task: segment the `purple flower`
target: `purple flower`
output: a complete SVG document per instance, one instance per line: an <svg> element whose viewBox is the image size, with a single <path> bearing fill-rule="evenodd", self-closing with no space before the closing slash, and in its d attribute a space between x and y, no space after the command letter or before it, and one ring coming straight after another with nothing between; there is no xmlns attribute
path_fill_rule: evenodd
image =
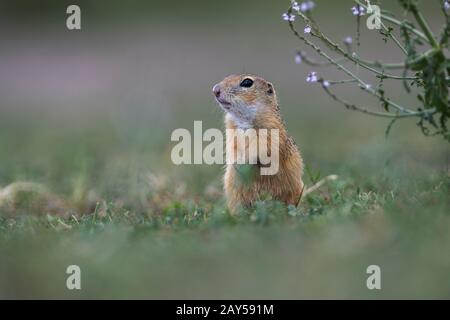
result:
<svg viewBox="0 0 450 320"><path fill-rule="evenodd" d="M300 11L305 12L310 11L315 7L315 3L312 1L304 1L306 2L302 2L300 6Z"/></svg>
<svg viewBox="0 0 450 320"><path fill-rule="evenodd" d="M357 16L361 16L365 15L365 8L359 5L352 7L351 10L353 15Z"/></svg>
<svg viewBox="0 0 450 320"><path fill-rule="evenodd" d="M310 27L312 26L306 25L304 29L304 33L308 34L311 33L312 28Z"/></svg>
<svg viewBox="0 0 450 320"><path fill-rule="evenodd" d="M324 87L329 87L330 86L330 82L326 80L324 80L322 84Z"/></svg>
<svg viewBox="0 0 450 320"><path fill-rule="evenodd" d="M291 6L294 11L300 12L300 11L304 13L305 12L310 11L315 7L315 3L312 1L305 1L300 4L297 3L299 2L293 1Z"/></svg>
<svg viewBox="0 0 450 320"><path fill-rule="evenodd" d="M308 73L308 75L306 79L306 81L310 83L315 82L319 81L318 80L317 75L317 73L313 71L313 72Z"/></svg>
<svg viewBox="0 0 450 320"><path fill-rule="evenodd" d="M295 63L297 64L301 64L303 59L302 56L303 55L299 52L298 52L295 57Z"/></svg>
<svg viewBox="0 0 450 320"><path fill-rule="evenodd" d="M449 10L450 8L450 2L447 0L444 1L444 6L445 10Z"/></svg>
<svg viewBox="0 0 450 320"><path fill-rule="evenodd" d="M353 40L351 36L348 36L343 39L344 44L349 45L351 45L353 41Z"/></svg>
<svg viewBox="0 0 450 320"><path fill-rule="evenodd" d="M292 22L295 21L295 15L293 14L283 13L282 17L284 21L288 21Z"/></svg>

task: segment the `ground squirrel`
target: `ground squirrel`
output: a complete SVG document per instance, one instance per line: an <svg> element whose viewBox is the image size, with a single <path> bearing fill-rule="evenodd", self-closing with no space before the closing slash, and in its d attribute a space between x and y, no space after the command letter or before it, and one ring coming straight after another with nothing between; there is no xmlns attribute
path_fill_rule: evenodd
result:
<svg viewBox="0 0 450 320"><path fill-rule="evenodd" d="M224 179L224 187L229 209L234 213L240 206L249 207L256 201L268 194L272 199L281 201L288 205L297 205L302 195L304 184L302 180L303 162L298 149L293 139L288 134L280 114L276 93L272 84L260 77L244 74L246 75L230 75L213 87L213 92L217 101L226 113L225 122L227 129L241 129L240 134L252 127L257 133L257 139L260 139L260 129L278 129L279 149L279 158L278 173L271 175L261 175L261 163L244 167L246 174L242 175L241 166L231 163L227 163ZM226 148L227 154L233 152L240 153L237 137L228 135L231 130L227 130ZM241 151L248 152L249 144L258 142L247 139Z"/></svg>

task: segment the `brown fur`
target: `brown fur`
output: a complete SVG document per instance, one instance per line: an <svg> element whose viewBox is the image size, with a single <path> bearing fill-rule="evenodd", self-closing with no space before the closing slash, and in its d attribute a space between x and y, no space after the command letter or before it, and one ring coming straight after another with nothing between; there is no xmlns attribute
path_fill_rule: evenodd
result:
<svg viewBox="0 0 450 320"><path fill-rule="evenodd" d="M248 125L255 129L279 129L279 171L274 175L260 175L260 164L252 165L252 174L250 182L242 178L235 164L227 164L224 179L224 187L229 209L234 213L240 206L249 207L256 201L267 195L286 204L298 205L304 186L302 179L303 162L295 142L288 134L280 114L275 91L270 83L259 77L248 75L233 75L226 78L217 85L221 92L221 97L231 105L223 105L224 111L233 112L233 117L227 117L225 123L227 129L237 129L241 113L233 110L234 104L250 108L255 108L256 111L253 118ZM226 147L228 154L234 150L234 152L246 152L250 143L257 143L257 141L247 141L244 150L239 150L235 139L227 135ZM242 88L238 85L247 77L251 78L254 82L253 86L249 88ZM246 118L244 112L241 118Z"/></svg>

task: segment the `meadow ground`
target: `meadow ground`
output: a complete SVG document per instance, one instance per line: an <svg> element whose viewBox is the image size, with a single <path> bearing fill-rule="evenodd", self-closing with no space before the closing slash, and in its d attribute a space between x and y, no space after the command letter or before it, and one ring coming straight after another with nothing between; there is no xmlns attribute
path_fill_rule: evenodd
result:
<svg viewBox="0 0 450 320"><path fill-rule="evenodd" d="M86 214L77 217L57 218L38 208L17 205L17 216L0 217L0 297L8 298L448 298L450 294L448 282L450 235L448 156L436 147L446 143L423 138L412 128L402 128L404 134L386 141L381 134L369 143L342 154L336 151L349 147L337 137L311 139L329 143L321 158L309 164L304 177L309 184L326 174L337 173L339 179L304 199L299 208L285 209L277 203L267 202L258 203L255 209L236 217L228 215L221 190L221 166L176 166L164 164L171 150L161 151L156 158L152 148L143 148L138 141L118 141L106 127L98 127L54 132L43 128L12 127L5 123L2 127L2 142L0 178L2 186L11 181L38 181ZM70 291L65 288L66 268L72 264L80 265L82 272L82 291ZM369 291L366 287L366 267L373 264L380 265L382 272L382 290ZM418 141L404 148L412 134ZM308 148L317 155L320 149Z"/></svg>

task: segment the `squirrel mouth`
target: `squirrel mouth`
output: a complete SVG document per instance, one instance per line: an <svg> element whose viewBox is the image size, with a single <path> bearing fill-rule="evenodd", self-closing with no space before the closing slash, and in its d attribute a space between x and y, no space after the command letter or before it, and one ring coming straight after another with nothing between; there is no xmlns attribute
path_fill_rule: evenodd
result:
<svg viewBox="0 0 450 320"><path fill-rule="evenodd" d="M221 98L216 98L217 102L219 102L224 108L228 109L231 105L231 103Z"/></svg>

